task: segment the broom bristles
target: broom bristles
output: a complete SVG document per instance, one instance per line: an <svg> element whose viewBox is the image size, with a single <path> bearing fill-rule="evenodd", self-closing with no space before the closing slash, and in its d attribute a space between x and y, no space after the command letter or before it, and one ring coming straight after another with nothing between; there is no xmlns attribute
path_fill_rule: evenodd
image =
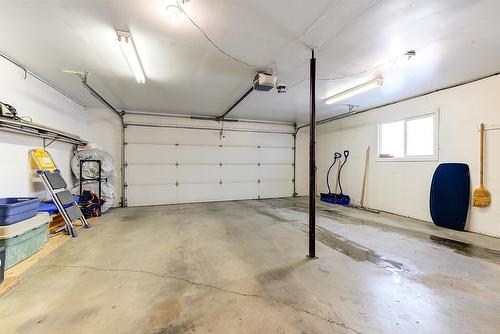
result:
<svg viewBox="0 0 500 334"><path fill-rule="evenodd" d="M490 205L491 203L491 197L490 193L486 188L482 187L475 189L473 193L473 206L476 207L485 207Z"/></svg>

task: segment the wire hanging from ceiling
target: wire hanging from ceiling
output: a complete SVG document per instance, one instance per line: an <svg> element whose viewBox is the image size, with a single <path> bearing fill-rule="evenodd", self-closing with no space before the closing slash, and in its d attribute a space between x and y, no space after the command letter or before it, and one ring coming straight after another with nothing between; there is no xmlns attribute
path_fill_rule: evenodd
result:
<svg viewBox="0 0 500 334"><path fill-rule="evenodd" d="M197 28L203 35L212 45L214 47L220 52L227 57L237 62L249 67L257 67L257 66L244 61L232 55L225 51L216 44L200 26L189 16L182 6L178 1L176 1L177 5L185 16L191 22L193 26Z"/></svg>
<svg viewBox="0 0 500 334"><path fill-rule="evenodd" d="M409 50L403 54L396 56L385 62L380 64L363 70L355 73L349 74L333 77L321 78L317 78L318 81L334 81L349 78L356 77L376 70L384 67L390 64L394 64L399 59L406 56L410 59L410 58L415 56L416 54L414 50ZM289 90L299 85L304 81L309 79L309 77L305 77L288 87Z"/></svg>
<svg viewBox="0 0 500 334"><path fill-rule="evenodd" d="M207 40L215 48L221 53L227 57L237 62L246 66L255 68L259 66L249 63L236 57L225 51L215 43L213 39L209 37L207 33L188 15L179 1L175 1L181 11L191 23ZM293 43L299 41L309 33L318 23L329 9L335 4L334 8L341 4L343 0L337 1L331 1L304 31L292 40L284 45L282 49L286 48ZM386 62L372 67L356 73L328 78L319 78L316 80L325 81L333 81L358 76L370 72L387 65L393 62L402 56L407 55L407 52L405 54L395 57ZM365 9L365 10L353 17L354 20L363 14L380 0L372 0L372 1ZM291 89L294 88L309 78L305 77L287 88ZM272 64L274 74L276 75L276 57L274 57L273 61L268 64ZM333 36L331 36L320 46L322 47Z"/></svg>
<svg viewBox="0 0 500 334"><path fill-rule="evenodd" d="M214 47L220 52L227 57L246 66L255 68L259 66L246 62L236 57L225 51L215 43L213 39L209 37L207 33L192 19L184 9L179 1L175 1L177 5L181 11L191 23L210 43ZM308 27L304 31L280 48L280 50L286 49L290 45L298 41L299 41L309 33L317 24L323 17L327 11L333 5L337 6L345 0L341 0L337 2L333 1L322 10L320 15L318 15ZM272 61L266 65L272 64L276 76L276 57L274 57ZM303 44L309 48L311 47L305 44ZM375 2L376 0L372 0Z"/></svg>

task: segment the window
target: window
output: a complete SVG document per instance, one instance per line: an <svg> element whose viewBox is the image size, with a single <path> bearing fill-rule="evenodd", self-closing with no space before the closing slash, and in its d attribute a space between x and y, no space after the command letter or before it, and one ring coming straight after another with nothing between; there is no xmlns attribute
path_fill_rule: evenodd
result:
<svg viewBox="0 0 500 334"><path fill-rule="evenodd" d="M438 156L438 118L436 113L413 117L397 121L379 124L379 136L378 161L391 160L411 160L415 161L428 160L437 160Z"/></svg>

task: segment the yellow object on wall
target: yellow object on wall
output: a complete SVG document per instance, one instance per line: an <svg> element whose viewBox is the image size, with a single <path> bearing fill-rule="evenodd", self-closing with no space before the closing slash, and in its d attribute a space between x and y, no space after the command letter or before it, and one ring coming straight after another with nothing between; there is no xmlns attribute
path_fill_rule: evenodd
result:
<svg viewBox="0 0 500 334"><path fill-rule="evenodd" d="M32 161L32 168L34 169L51 170L57 169L49 153L42 148L37 148L32 151L32 158L37 161Z"/></svg>

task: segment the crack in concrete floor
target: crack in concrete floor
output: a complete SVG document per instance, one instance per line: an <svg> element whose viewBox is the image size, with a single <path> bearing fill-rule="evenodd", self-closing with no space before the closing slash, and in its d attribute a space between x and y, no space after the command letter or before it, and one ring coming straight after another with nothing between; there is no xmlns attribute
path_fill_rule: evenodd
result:
<svg viewBox="0 0 500 334"><path fill-rule="evenodd" d="M78 265L52 265L50 266L40 266L40 268L49 269L61 268L66 269L66 268L73 269L85 269L100 272L119 272L143 274L163 278L179 281L195 286L209 288L222 292L236 295L244 297L260 298L269 301L291 308L295 311L304 313L317 318L330 324L330 325L334 325L357 334L362 334L362 333L342 322L335 321L330 316L327 318L311 311L278 298L274 297L226 289L212 284L193 281L189 279L172 275L162 274L144 270L125 269L99 268L94 266Z"/></svg>

